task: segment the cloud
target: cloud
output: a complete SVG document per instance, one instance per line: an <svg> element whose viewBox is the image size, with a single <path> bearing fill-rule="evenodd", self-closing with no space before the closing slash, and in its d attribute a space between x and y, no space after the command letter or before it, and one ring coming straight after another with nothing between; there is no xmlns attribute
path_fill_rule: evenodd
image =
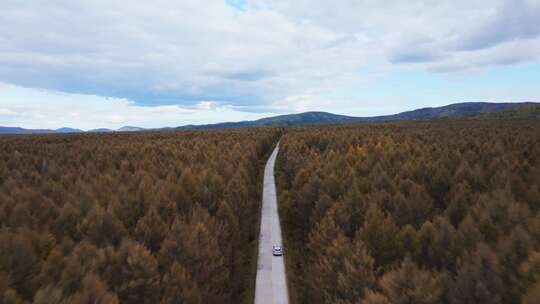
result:
<svg viewBox="0 0 540 304"><path fill-rule="evenodd" d="M437 44L435 40L429 37L417 34L406 38L390 51L390 62L398 64L405 63L415 63L432 62L440 60L445 57L444 53Z"/></svg>
<svg viewBox="0 0 540 304"><path fill-rule="evenodd" d="M11 126L20 126L28 128L47 128L54 129L67 126L86 130L101 127L116 129L125 125L131 125L149 128L158 128L168 126L174 127L189 124L197 124L221 122L233 120L241 120L256 119L270 114L267 112L251 113L239 111L225 104L221 105L212 101L201 101L192 107L184 107L176 105L141 106L127 99L112 98L90 95L70 94L23 88L6 84L0 97L0 116L2 116L2 125Z"/></svg>
<svg viewBox="0 0 540 304"><path fill-rule="evenodd" d="M276 101L271 104L271 108L286 111L300 112L309 111L319 110L321 108L317 108L320 106L315 96L309 95L300 95L298 96L289 96L282 100Z"/></svg>
<svg viewBox="0 0 540 304"><path fill-rule="evenodd" d="M204 110L215 110L218 108L218 104L216 102L212 101L200 101L196 106L197 109Z"/></svg>
<svg viewBox="0 0 540 304"><path fill-rule="evenodd" d="M143 0L132 0L129 6L104 0L58 1L41 5L37 2L24 2L7 0L2 3L0 38L4 43L0 44L0 81L18 85L67 92L126 98L145 105L166 104L192 105L200 100L221 99L238 104L267 102L317 85L309 82L310 76L303 80L303 86L289 86L289 79L306 68L301 62L303 56L312 56L322 64L325 60L325 54L317 51L319 47L333 40L336 34L314 25L301 25L275 12L263 10L237 11L221 1L210 1L202 5L198 0L170 1L161 0L150 3Z"/></svg>
<svg viewBox="0 0 540 304"><path fill-rule="evenodd" d="M362 90L368 82L378 79L365 71L374 67L383 73L392 74L404 67L435 73L439 72L452 73L538 61L540 33L537 21L540 17L538 0L456 0L452 1L398 0L379 1L273 0L213 0L207 1L133 0L127 5L122 2L102 0L83 0L33 1L3 0L0 23L0 81L22 87L67 93L79 97L70 103L82 103L82 95L110 97L130 102L123 108L140 113L162 115L168 111L194 117L197 112L246 111L247 115L303 109L327 109L331 107L326 97L341 91ZM128 114L117 112L118 117L107 122L134 120ZM349 99L332 99L336 109L339 104L351 106Z"/></svg>
<svg viewBox="0 0 540 304"><path fill-rule="evenodd" d="M393 63L411 63L430 62L435 61L442 58L442 57L439 53L424 49L425 50L417 49L410 50L404 50L393 54L389 60Z"/></svg>
<svg viewBox="0 0 540 304"><path fill-rule="evenodd" d="M461 72L471 70L486 69L487 67L513 65L534 62L540 60L540 39L532 39L534 40L521 41L515 40L494 46L490 48L480 51L470 51L464 52L459 56L455 56L444 61L433 63L428 66L429 71L437 73L446 73Z"/></svg>
<svg viewBox="0 0 540 304"><path fill-rule="evenodd" d="M106 120L108 123L117 124L123 124L129 120L125 117L121 115L115 114L111 115L108 115L106 119Z"/></svg>
<svg viewBox="0 0 540 304"><path fill-rule="evenodd" d="M365 55L370 56L371 62L384 67L386 61L394 65L414 64L429 71L434 70L441 66L448 66L448 70L461 70L465 67L472 69L497 65L509 58L508 54L502 54L499 59L490 52L490 61L468 61L469 58L486 54L487 48L510 42L517 41L524 49L539 39L540 28L537 24L540 17L540 2L536 0L476 0L430 1L417 0L407 1L391 0L382 2L372 1L339 1L329 2L321 0L277 0L270 2L262 0L253 0L253 7L275 10L294 19L316 25L350 37L356 37L358 43L352 45ZM518 61L535 61L538 57L531 53L525 58L521 53ZM375 56L376 51L386 54L385 59ZM351 45L340 45L343 49Z"/></svg>
<svg viewBox="0 0 540 304"><path fill-rule="evenodd" d="M0 116L14 116L18 114L17 112L16 114L16 112L9 109L4 108L0 108Z"/></svg>
<svg viewBox="0 0 540 304"><path fill-rule="evenodd" d="M455 47L459 50L478 50L498 45L498 44L519 39L531 39L540 36L540 28L539 24L540 16L540 2L536 0L506 0L503 4L499 6L495 13L484 22L472 28L470 32L457 39Z"/></svg>
<svg viewBox="0 0 540 304"><path fill-rule="evenodd" d="M271 72L262 70L254 69L250 70L247 70L236 72L231 73L223 76L227 79L235 81L256 81L261 80L265 78L270 77L273 75Z"/></svg>

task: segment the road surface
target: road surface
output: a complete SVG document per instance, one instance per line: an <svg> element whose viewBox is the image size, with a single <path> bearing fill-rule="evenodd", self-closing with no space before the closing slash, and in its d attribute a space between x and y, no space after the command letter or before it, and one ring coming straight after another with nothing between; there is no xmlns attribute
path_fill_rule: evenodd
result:
<svg viewBox="0 0 540 304"><path fill-rule="evenodd" d="M279 142L267 162L264 173L264 180L261 219L258 260L257 269L255 297L255 304L284 304L288 303L288 293L284 261L284 257L274 257L272 254L272 246L277 245L282 246L282 241L281 230L277 206L276 191L274 177L274 166L279 147ZM283 253L287 254L286 247Z"/></svg>

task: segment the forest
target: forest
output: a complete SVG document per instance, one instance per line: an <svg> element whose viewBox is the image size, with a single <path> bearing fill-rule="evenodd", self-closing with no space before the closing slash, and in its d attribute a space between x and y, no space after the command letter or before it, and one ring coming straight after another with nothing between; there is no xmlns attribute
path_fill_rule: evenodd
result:
<svg viewBox="0 0 540 304"><path fill-rule="evenodd" d="M280 216L283 228L291 303L381 304L540 303L540 125L538 121L478 119L413 122L364 123L343 125L198 131L15 136L0 136L0 303L70 304L139 303L252 303L256 265L262 172L265 162L276 142L282 138L276 169Z"/></svg>
<svg viewBox="0 0 540 304"><path fill-rule="evenodd" d="M113 303L250 303L256 265L257 226L259 213L262 172L265 160L280 135L277 129L132 133L126 134L105 134L0 136L0 303L24 303L47 304L80 303L90 304Z"/></svg>
<svg viewBox="0 0 540 304"><path fill-rule="evenodd" d="M432 303L464 304L473 303L540 303L540 125L538 121L493 120L463 121L442 120L437 122L403 122L290 128L283 137L277 165L280 214L284 232L289 284L293 303L385 304Z"/></svg>

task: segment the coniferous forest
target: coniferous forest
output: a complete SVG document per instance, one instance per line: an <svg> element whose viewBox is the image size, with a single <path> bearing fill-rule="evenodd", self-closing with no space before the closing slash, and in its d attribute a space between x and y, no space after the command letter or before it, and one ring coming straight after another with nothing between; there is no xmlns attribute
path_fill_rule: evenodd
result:
<svg viewBox="0 0 540 304"><path fill-rule="evenodd" d="M228 131L24 136L2 136L0 142L0 303L27 303L46 304L79 303L245 303L250 301L256 258L257 232L261 177L265 159L278 138L276 129Z"/></svg>
<svg viewBox="0 0 540 304"><path fill-rule="evenodd" d="M251 303L253 298L263 165L276 142L282 138L276 170L280 215L284 233L289 290L293 303L377 304L434 303L540 303L540 123L536 120L485 120L404 122L232 130L19 136L0 136L0 303L93 303Z"/></svg>
<svg viewBox="0 0 540 304"><path fill-rule="evenodd" d="M282 140L282 146L278 161L278 184L280 211L286 241L289 285L294 303L387 304L424 303L472 303L540 303L540 125L537 121L450 121L388 123L322 127L299 127L289 130Z"/></svg>

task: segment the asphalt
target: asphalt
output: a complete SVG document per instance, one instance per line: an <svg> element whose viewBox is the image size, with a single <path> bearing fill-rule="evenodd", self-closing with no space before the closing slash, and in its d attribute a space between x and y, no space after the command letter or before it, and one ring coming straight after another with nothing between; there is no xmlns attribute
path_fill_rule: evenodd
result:
<svg viewBox="0 0 540 304"><path fill-rule="evenodd" d="M257 268L255 299L255 304L284 304L289 302L285 269L285 262L283 257L274 257L272 254L272 246L277 245L282 246L282 238L277 203L276 191L274 177L274 168L275 162L279 149L279 142L268 160L265 167L262 204L259 249ZM284 254L287 254L287 248L284 248Z"/></svg>

